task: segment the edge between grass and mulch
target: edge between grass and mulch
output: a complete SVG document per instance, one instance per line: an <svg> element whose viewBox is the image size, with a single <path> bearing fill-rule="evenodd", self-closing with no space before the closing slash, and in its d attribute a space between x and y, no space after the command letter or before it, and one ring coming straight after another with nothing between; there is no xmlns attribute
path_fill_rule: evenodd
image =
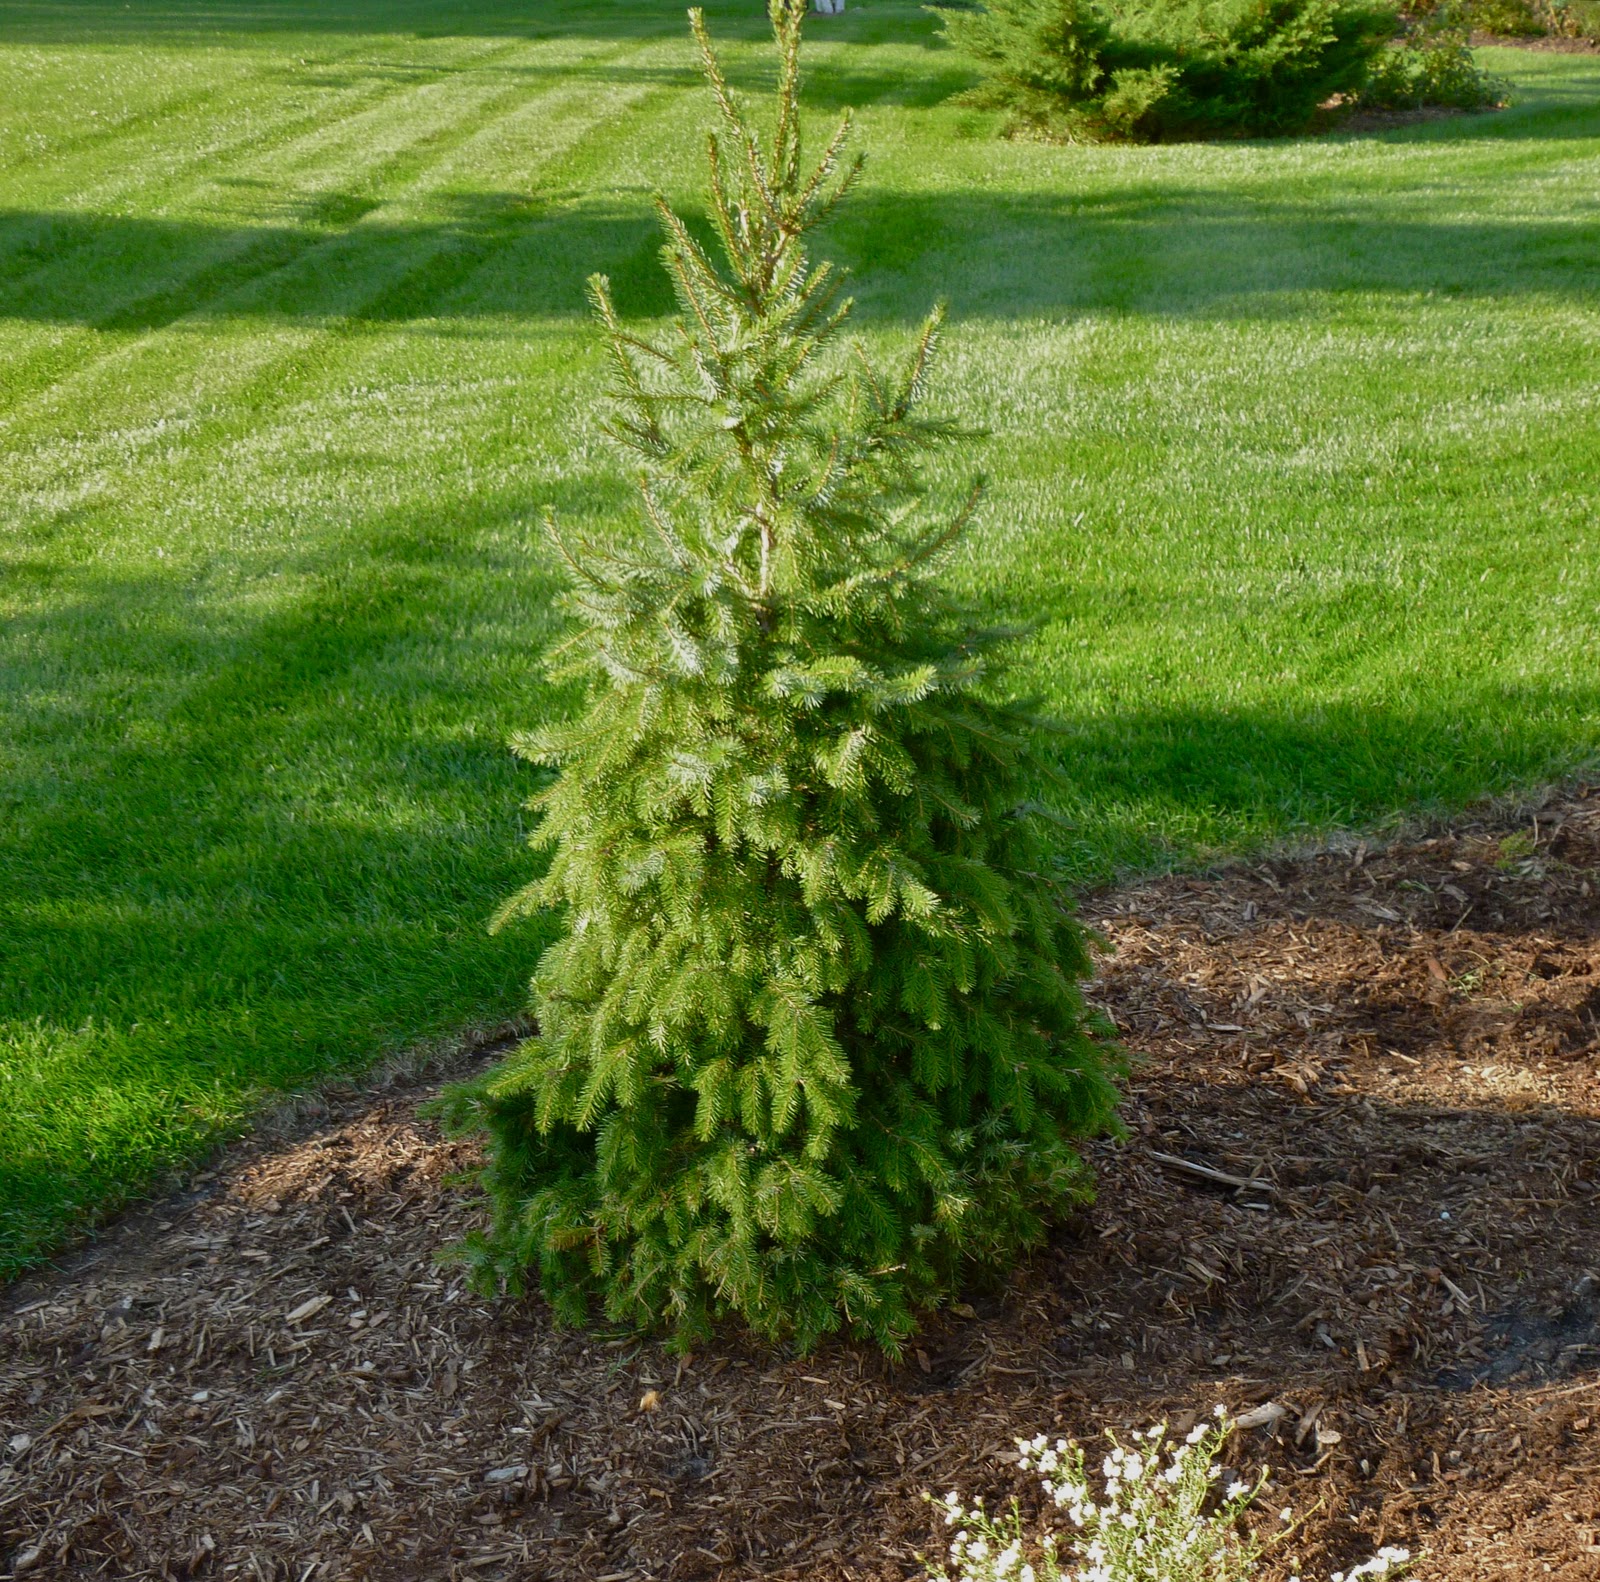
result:
<svg viewBox="0 0 1600 1582"><path fill-rule="evenodd" d="M166 1169L147 1184L105 1201L36 1254L0 1262L0 1310L20 1300L32 1281L70 1271L94 1260L98 1244L127 1224L159 1215L163 1202L183 1200L196 1186L208 1183L236 1147L248 1139L292 1139L307 1136L327 1113L329 1096L347 1099L359 1091L376 1097L421 1083L463 1077L503 1054L534 1030L526 1013L346 1064L296 1088L260 1091L248 1113L216 1129L186 1163ZM1536 788L1481 797L1459 808L1420 808L1394 813L1363 827L1334 827L1279 838L1208 860L1194 859L1124 871L1079 892L1087 911L1114 892L1178 875L1214 880L1270 862L1303 863L1324 855L1342 855L1385 844L1412 842L1462 826L1526 821L1568 794L1584 794L1600 777L1600 755L1571 774Z"/></svg>

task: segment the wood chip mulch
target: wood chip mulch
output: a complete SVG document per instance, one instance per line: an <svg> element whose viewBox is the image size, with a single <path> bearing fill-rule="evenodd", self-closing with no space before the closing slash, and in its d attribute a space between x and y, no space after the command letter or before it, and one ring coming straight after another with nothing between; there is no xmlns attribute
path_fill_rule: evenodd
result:
<svg viewBox="0 0 1600 1582"><path fill-rule="evenodd" d="M1490 47L1519 49L1533 52L1575 54L1589 54L1600 52L1600 41L1587 36L1571 37L1555 34L1527 36L1507 36L1474 31L1468 39L1473 48Z"/></svg>
<svg viewBox="0 0 1600 1582"><path fill-rule="evenodd" d="M177 1197L123 1221L66 1268L13 1288L0 1302L0 1576L315 1582L319 1579L905 1579L942 1537L919 1491L1030 1495L1009 1461L1014 1436L1186 1422L1220 1402L1258 1422L1229 1451L1240 1467L1276 1468L1270 1500L1302 1514L1267 1572L1320 1577L1391 1542L1423 1551L1423 1582L1600 1580L1600 792L1576 791L1516 819L1487 814L1435 836L1161 880L1100 897L1088 908L1114 947L1097 992L1141 1058L1127 1103L1128 1140L1095 1146L1100 1200L1011 1282L930 1323L903 1367L848 1346L797 1359L728 1337L684 1362L628 1336L553 1331L541 1306L479 1301L433 1255L475 1222L470 1196L450 1180L471 1158L416 1115L430 1084L334 1094L288 1138L259 1132Z"/></svg>

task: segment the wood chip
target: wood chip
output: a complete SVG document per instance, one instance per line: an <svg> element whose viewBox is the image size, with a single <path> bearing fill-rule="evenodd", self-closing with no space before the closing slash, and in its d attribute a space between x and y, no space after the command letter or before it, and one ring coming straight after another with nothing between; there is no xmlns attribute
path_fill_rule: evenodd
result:
<svg viewBox="0 0 1600 1582"><path fill-rule="evenodd" d="M1260 1427L1274 1425L1289 1414L1288 1409L1275 1401L1270 1401L1244 1412L1232 1420L1238 1429L1251 1430Z"/></svg>
<svg viewBox="0 0 1600 1582"><path fill-rule="evenodd" d="M1149 1156L1166 1169L1237 1190L1248 1190L1258 1192L1271 1192L1271 1184L1255 1178L1243 1177L1177 1156L1151 1149Z"/></svg>

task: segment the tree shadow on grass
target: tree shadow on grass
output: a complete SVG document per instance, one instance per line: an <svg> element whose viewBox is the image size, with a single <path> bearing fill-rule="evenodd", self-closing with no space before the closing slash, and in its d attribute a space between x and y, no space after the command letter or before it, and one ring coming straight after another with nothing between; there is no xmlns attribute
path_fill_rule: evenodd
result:
<svg viewBox="0 0 1600 1582"><path fill-rule="evenodd" d="M1600 290L1600 208L1577 219L1487 215L1479 219L1433 218L1405 194L1319 193L1295 200L1215 189L1122 184L1086 194L860 191L819 248L854 270L864 319L918 319L942 295L958 320L1113 312L1157 317L1281 317L1312 311L1313 299L1331 295L1594 298ZM588 198L572 194L456 193L442 200L443 218L389 223L366 194L335 192L286 202L282 221L253 225L25 210L0 211L0 317L126 333L159 329L183 319L390 323L422 320L557 319L584 313L587 275L606 272L625 315L647 319L673 307L648 193Z"/></svg>
<svg viewBox="0 0 1600 1582"><path fill-rule="evenodd" d="M1429 217L1401 199L1322 193L1296 201L1197 187L1115 186L1087 195L878 194L841 215L834 234L844 258L863 261L862 307L875 316L903 300L918 303L947 294L955 318L1002 318L1112 312L1163 318L1278 318L1323 311L1314 299L1337 295L1413 297L1430 294L1489 299L1542 295L1589 300L1600 286L1600 213L1582 224L1488 216L1474 221Z"/></svg>
<svg viewBox="0 0 1600 1582"><path fill-rule="evenodd" d="M599 39L682 39L688 52L686 7L652 0L470 0L137 0L11 0L0 13L0 44L80 47L155 46L316 35L433 40L464 38L537 39L583 37ZM817 42L929 42L938 28L918 0L877 0L837 18L813 18L811 38ZM766 42L771 40L765 5L747 0L699 0L714 34L725 42Z"/></svg>
<svg viewBox="0 0 1600 1582"><path fill-rule="evenodd" d="M0 785L0 981L6 986L0 1048L0 1276L46 1250L77 1222L142 1190L250 1114L260 1095L368 1064L390 1047L517 1012L541 928L492 939L485 925L495 905L530 873L519 838L520 806L534 783L505 740L560 704L536 665L551 629L550 585L542 568L506 547L505 525L526 516L532 502L503 498L383 519L255 588L286 595L205 601L179 577L78 568L49 578L8 566L14 588L51 583L46 606L10 617L0 635L0 709L7 747ZM593 507L609 490L566 485Z"/></svg>
<svg viewBox="0 0 1600 1582"><path fill-rule="evenodd" d="M465 37L535 38L587 34L616 38L684 35L684 8L639 0L562 0L557 4L530 4L525 0L142 0L133 7L120 0L14 0L0 16L0 42L104 47L303 34L406 36L422 39ZM714 27L733 36L756 38L766 35L764 8L727 0L702 0Z"/></svg>
<svg viewBox="0 0 1600 1582"><path fill-rule="evenodd" d="M1104 884L1123 870L1202 864L1255 844L1331 830L1372 828L1401 815L1454 812L1487 795L1537 788L1595 765L1600 733L1600 689L1544 684L1500 686L1486 680L1457 681L1427 707L1346 701L1293 706L1133 708L1066 715L1051 747L1065 785L1052 797L1068 821L1063 853L1075 881Z"/></svg>
<svg viewBox="0 0 1600 1582"><path fill-rule="evenodd" d="M388 1046L516 1010L542 931L491 940L483 919L529 872L516 821L531 781L505 751L504 736L566 706L537 677L533 657L549 633L549 581L493 535L535 503L519 497L383 518L287 573L295 590L260 612L246 600L211 607L158 574L56 573L49 608L14 618L0 636L8 773L0 789L0 979L7 985L8 1039L0 1058L7 1096L0 1131L0 1272L40 1255L74 1223L139 1191L240 1122L262 1093L367 1063ZM1457 803L1559 770L1595 732L1600 695L1464 683L1426 708L1343 704L1313 710L1170 708L1067 717L1056 751L1066 776L1067 860L1079 880L1323 824L1365 824L1420 805ZM555 503L567 513L621 512L626 492L603 479L575 479Z"/></svg>
<svg viewBox="0 0 1600 1582"><path fill-rule="evenodd" d="M658 260L659 234L645 194L627 203L535 198L513 193L455 194L443 201L448 216L433 223L395 224L366 219L379 204L361 192L333 192L287 203L283 222L240 226L70 213L0 212L0 318L75 324L110 332L160 329L181 319L348 320L378 324L439 317L515 316L529 319L565 317L585 312L584 281L597 268L611 273L630 312L648 314L666 311L671 297Z"/></svg>

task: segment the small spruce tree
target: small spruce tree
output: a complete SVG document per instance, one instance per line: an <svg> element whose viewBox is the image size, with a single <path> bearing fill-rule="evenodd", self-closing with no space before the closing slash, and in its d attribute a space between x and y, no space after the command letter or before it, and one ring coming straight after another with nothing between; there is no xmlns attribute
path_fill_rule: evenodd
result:
<svg viewBox="0 0 1600 1582"><path fill-rule="evenodd" d="M620 323L603 277L589 283L616 374L606 430L639 467L639 528L612 543L574 542L549 525L569 577L574 634L554 652L552 672L586 684L587 712L515 743L522 756L560 772L532 804L551 866L501 916L561 908L566 931L541 957L532 986L538 1033L447 1105L458 1126L487 1128L491 1229L461 1249L486 1289L535 1271L558 1316L667 1327L686 1345L724 1314L805 1347L841 1327L896 1352L916 1316L979 1268L1002 1269L1089 1187L1074 1141L1112 1126L1117 1054L1078 990L1091 965L1087 940L1051 870L1032 715L1003 694L1003 633L972 630L931 573L970 520L977 489L951 519L928 520L922 460L963 433L915 410L940 333L936 313L892 377L839 344L848 306L833 268L808 261L804 240L850 190L861 164L844 160L846 122L813 167L803 165L797 95L804 0L771 0L780 66L775 128L764 142L728 87L698 11L689 14L722 129L709 137L709 207L721 262L664 202L658 205L681 318L665 339L640 338Z"/></svg>

